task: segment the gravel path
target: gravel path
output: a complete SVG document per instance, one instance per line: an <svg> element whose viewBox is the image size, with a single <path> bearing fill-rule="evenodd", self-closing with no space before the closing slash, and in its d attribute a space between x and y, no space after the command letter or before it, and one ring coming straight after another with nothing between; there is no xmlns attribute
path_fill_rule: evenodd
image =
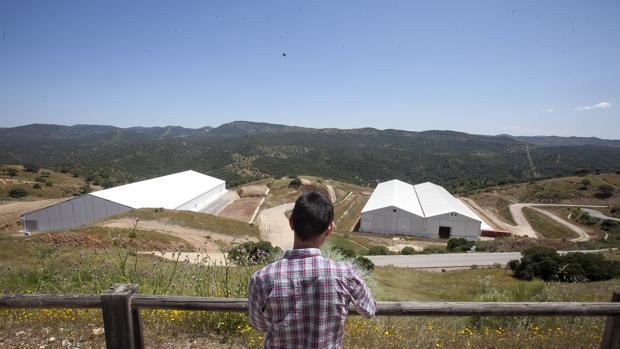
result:
<svg viewBox="0 0 620 349"><path fill-rule="evenodd" d="M618 218L608 216L597 210L585 208L582 208L583 211L587 212L590 216L603 220L607 220L620 221L620 219Z"/></svg>
<svg viewBox="0 0 620 349"><path fill-rule="evenodd" d="M243 239L236 238L228 235L220 234L205 230L189 228L177 225L163 223L159 221L145 220L140 220L137 229L157 231L175 236L184 240L191 244L194 248L210 252L220 252L220 246L219 242L229 243L238 242ZM118 228L124 228L126 229L133 228L136 220L129 218L124 218L105 221L97 225L105 227ZM256 241L256 238L246 236L245 240Z"/></svg>
<svg viewBox="0 0 620 349"><path fill-rule="evenodd" d="M261 239L271 242L273 246L278 246L285 251L292 248L294 239L293 231L290 228L289 221L285 214L287 210L292 210L294 206L294 203L289 203L261 211L257 218Z"/></svg>

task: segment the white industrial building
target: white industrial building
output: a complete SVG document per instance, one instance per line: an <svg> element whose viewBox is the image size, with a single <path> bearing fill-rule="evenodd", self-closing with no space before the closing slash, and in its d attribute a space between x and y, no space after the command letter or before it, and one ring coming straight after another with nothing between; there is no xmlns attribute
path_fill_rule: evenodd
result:
<svg viewBox="0 0 620 349"><path fill-rule="evenodd" d="M124 185L87 194L50 206L25 214L21 217L25 234L36 231L49 231L70 229L81 225L88 224L103 218L138 208L160 208L180 210L199 211L207 206L226 193L225 181L190 170Z"/></svg>
<svg viewBox="0 0 620 349"><path fill-rule="evenodd" d="M379 183L361 212L360 232L369 232L381 234L394 234L411 235L435 239L440 238L445 239L453 237L460 237L475 241L481 234L481 224L486 225L478 216L441 186L429 182L413 185L395 179L395 180Z"/></svg>

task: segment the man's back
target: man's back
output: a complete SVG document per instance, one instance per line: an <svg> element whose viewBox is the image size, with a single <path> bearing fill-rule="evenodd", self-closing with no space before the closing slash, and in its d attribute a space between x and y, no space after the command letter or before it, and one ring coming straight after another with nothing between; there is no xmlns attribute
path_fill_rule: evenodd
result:
<svg viewBox="0 0 620 349"><path fill-rule="evenodd" d="M376 306L365 283L358 276L349 263L335 262L322 257L318 248L305 248L288 250L282 259L258 271L253 275L250 286L250 320L257 329L268 332L265 344L266 348L338 348L343 334L344 324L348 311L348 306L351 301L361 314L368 316L374 315Z"/></svg>

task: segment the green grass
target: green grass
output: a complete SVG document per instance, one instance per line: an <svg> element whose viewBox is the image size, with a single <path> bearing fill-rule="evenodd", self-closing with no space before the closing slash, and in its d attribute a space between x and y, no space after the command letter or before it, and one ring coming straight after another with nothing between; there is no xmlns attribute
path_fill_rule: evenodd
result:
<svg viewBox="0 0 620 349"><path fill-rule="evenodd" d="M345 234L338 232L333 232L327 239L326 243L335 248L349 249L354 251L358 255L363 255L367 254L368 250L368 246L365 246L356 242L352 240Z"/></svg>
<svg viewBox="0 0 620 349"><path fill-rule="evenodd" d="M247 236L259 238L258 226L253 225L236 220L199 212L158 209L148 209L142 209L134 210L115 216L117 218L139 218L142 220L152 220L163 221L167 223L197 229L206 230L235 237L242 237Z"/></svg>
<svg viewBox="0 0 620 349"><path fill-rule="evenodd" d="M578 235L568 228L561 224L529 207L524 207L523 210L524 215L534 230L544 238L555 239L568 239L577 237Z"/></svg>
<svg viewBox="0 0 620 349"><path fill-rule="evenodd" d="M485 284L487 283L497 290L517 290L524 287L531 287L536 284L546 287L550 295L551 300L562 301L608 301L615 290L620 289L620 278L605 281L588 283L545 283L541 281L523 281L513 278L509 270L502 268L486 268L455 270L443 272L432 272L418 271L413 269L390 267L375 267L374 278L376 282L374 293L378 300L393 301L477 301L485 291ZM525 301L528 299L520 299L516 301ZM614 258L620 258L616 254Z"/></svg>

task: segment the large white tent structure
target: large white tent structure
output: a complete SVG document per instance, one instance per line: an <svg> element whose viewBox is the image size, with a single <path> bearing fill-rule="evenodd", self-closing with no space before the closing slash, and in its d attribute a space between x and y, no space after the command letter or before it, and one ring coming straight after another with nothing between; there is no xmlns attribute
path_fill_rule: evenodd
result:
<svg viewBox="0 0 620 349"><path fill-rule="evenodd" d="M429 182L413 185L395 179L378 184L362 211L360 227L360 232L369 232L381 234L393 234L412 235L429 238L442 238L461 237L470 240L474 240L480 237L482 220L466 206L442 187Z"/></svg>
<svg viewBox="0 0 620 349"><path fill-rule="evenodd" d="M134 209L143 208L160 208L180 210L199 211L226 193L225 181L190 170L124 185L87 194L50 206L25 214L21 217L25 234L36 231L51 231L68 229L93 222L97 220Z"/></svg>

